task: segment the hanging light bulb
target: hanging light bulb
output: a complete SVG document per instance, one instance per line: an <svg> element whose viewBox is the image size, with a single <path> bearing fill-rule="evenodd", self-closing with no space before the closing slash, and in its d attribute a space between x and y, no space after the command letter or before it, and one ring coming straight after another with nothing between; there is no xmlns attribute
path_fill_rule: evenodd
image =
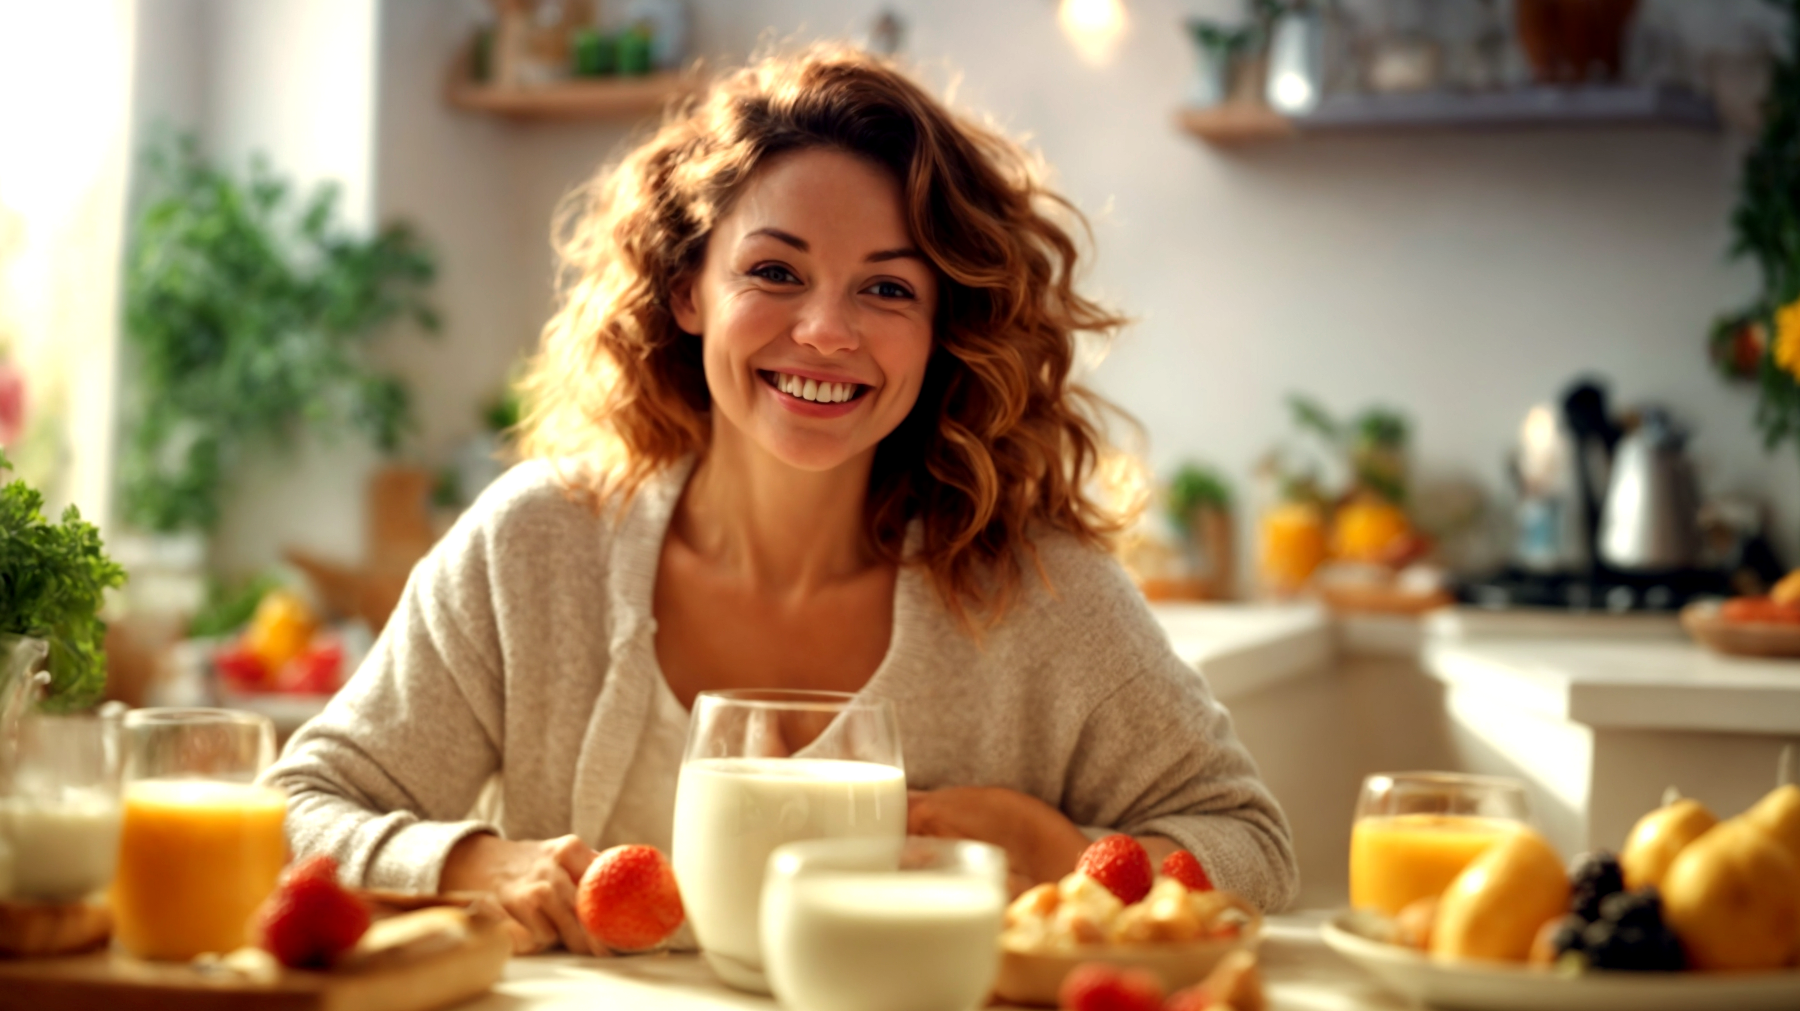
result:
<svg viewBox="0 0 1800 1011"><path fill-rule="evenodd" d="M1060 26L1083 60L1095 66L1103 66L1110 62L1126 27L1126 16L1122 0L1059 0L1058 19Z"/></svg>

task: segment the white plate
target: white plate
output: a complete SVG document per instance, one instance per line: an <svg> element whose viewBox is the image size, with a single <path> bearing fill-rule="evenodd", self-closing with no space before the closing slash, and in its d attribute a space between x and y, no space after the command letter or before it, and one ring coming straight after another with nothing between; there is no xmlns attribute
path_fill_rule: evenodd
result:
<svg viewBox="0 0 1800 1011"><path fill-rule="evenodd" d="M1396 992L1428 1006L1476 1011L1715 1011L1784 1011L1800 1007L1800 970L1737 973L1644 973L1598 972L1566 978L1545 970L1500 963L1437 960L1410 948L1371 940L1349 931L1344 924L1345 914L1340 914L1322 926L1323 939L1335 951L1370 972Z"/></svg>

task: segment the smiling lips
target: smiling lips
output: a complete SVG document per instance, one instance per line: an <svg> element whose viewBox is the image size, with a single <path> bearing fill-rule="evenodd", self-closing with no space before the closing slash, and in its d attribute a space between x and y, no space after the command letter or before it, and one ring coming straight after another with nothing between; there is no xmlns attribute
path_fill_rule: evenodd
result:
<svg viewBox="0 0 1800 1011"><path fill-rule="evenodd" d="M851 382L822 381L782 372L765 370L759 373L766 382L780 392L797 399L820 404L839 404L857 399L871 387Z"/></svg>

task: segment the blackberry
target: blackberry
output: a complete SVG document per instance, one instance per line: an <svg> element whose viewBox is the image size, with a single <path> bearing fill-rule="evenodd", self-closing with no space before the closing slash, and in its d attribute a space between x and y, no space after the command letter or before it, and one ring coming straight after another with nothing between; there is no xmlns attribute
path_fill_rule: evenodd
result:
<svg viewBox="0 0 1800 1011"><path fill-rule="evenodd" d="M1584 952L1584 932L1589 922L1577 914L1569 913L1559 921L1552 935L1551 944L1554 957L1554 961L1571 952Z"/></svg>
<svg viewBox="0 0 1800 1011"><path fill-rule="evenodd" d="M1608 897L1624 892L1622 872L1616 856L1607 851L1602 850L1585 854L1577 859L1571 872L1571 890L1570 911L1589 921L1601 918L1600 904Z"/></svg>
<svg viewBox="0 0 1800 1011"><path fill-rule="evenodd" d="M1685 968L1685 956L1678 939L1663 921L1659 894L1653 887L1636 891L1615 893L1600 902L1599 918L1588 924L1581 932L1581 944L1593 968L1629 971L1679 971Z"/></svg>

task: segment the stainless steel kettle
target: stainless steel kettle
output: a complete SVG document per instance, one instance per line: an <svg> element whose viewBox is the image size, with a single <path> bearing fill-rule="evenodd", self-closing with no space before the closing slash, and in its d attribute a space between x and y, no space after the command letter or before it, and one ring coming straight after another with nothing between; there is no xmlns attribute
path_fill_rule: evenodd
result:
<svg viewBox="0 0 1800 1011"><path fill-rule="evenodd" d="M1689 567L1697 563L1701 548L1699 524L1699 494L1690 462L1685 453L1686 433L1678 428L1665 410L1655 407L1643 410L1638 426L1620 440L1614 451L1598 539L1599 556L1603 564L1616 570L1640 572L1670 571Z"/></svg>

